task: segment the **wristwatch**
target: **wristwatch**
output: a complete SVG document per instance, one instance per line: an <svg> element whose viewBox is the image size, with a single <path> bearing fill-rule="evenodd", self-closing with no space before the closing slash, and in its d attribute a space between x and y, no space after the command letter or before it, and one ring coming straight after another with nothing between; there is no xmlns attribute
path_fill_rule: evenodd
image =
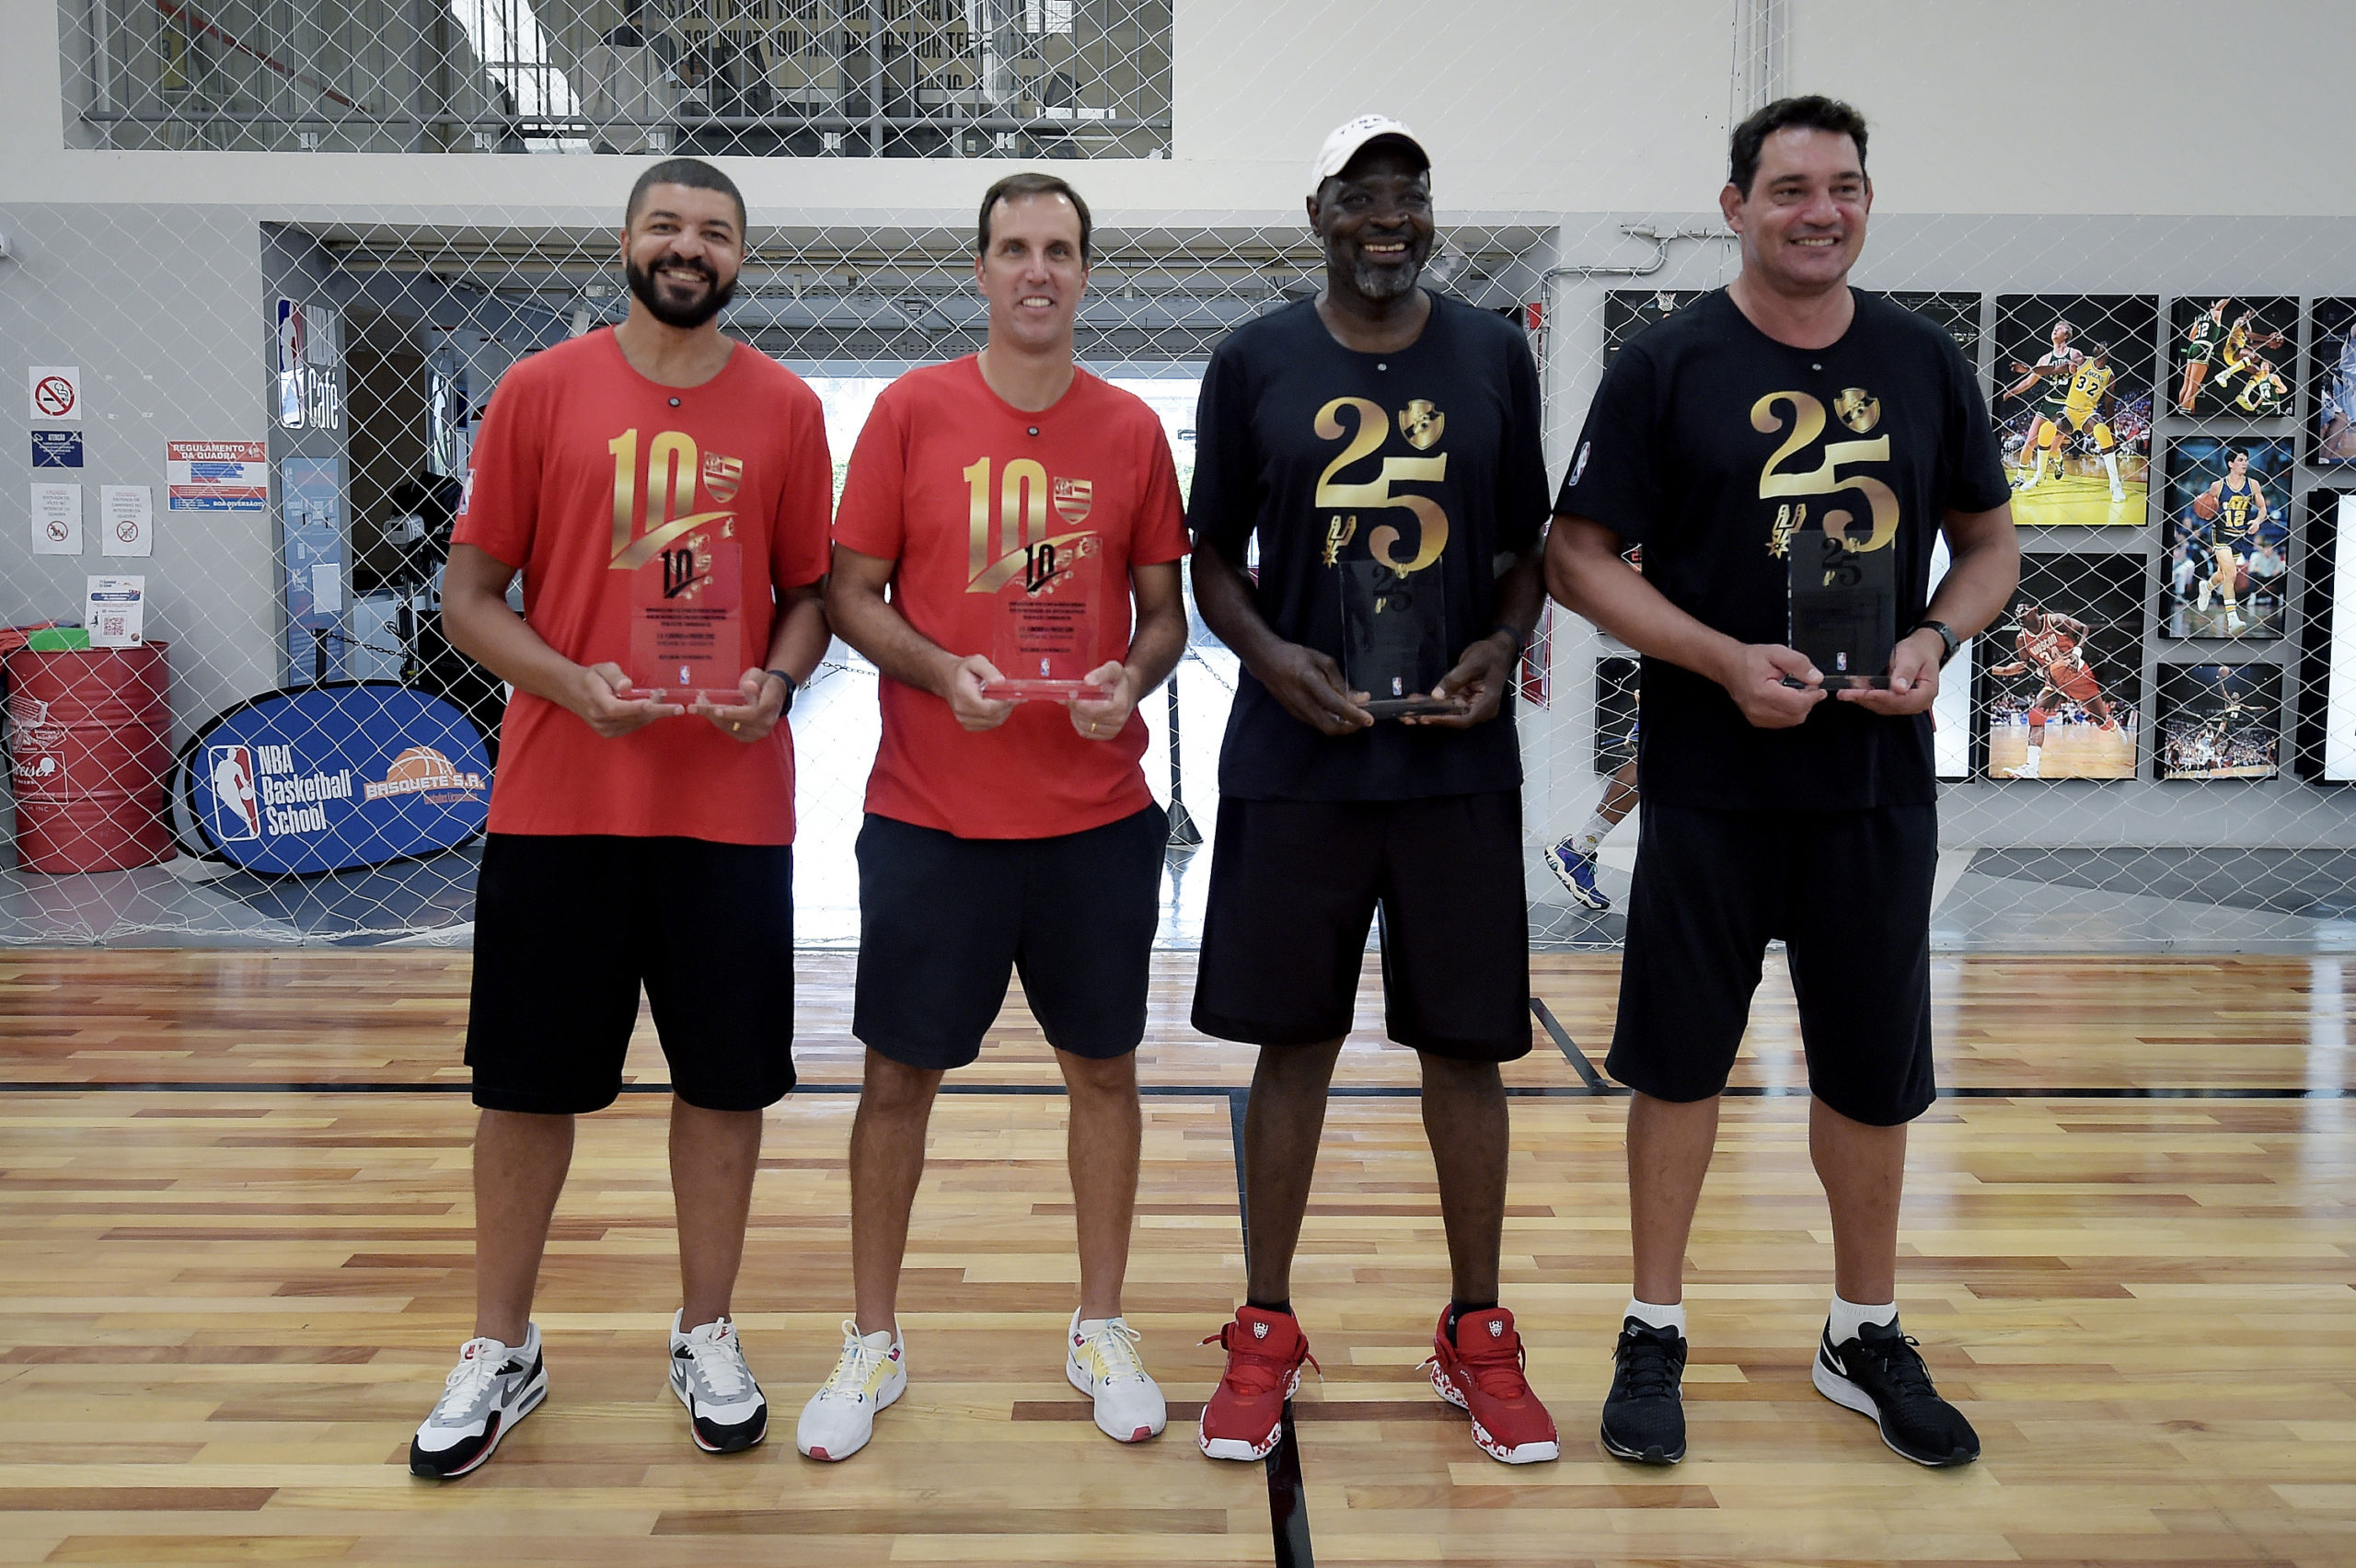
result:
<svg viewBox="0 0 2356 1568"><path fill-rule="evenodd" d="M1915 625L1908 634L1923 629L1931 629L1937 634L1943 643L1943 651L1938 662L1942 669L1951 660L1960 646L1960 640L1951 628L1943 622L1934 619L1925 618Z"/></svg>
<svg viewBox="0 0 2356 1568"><path fill-rule="evenodd" d="M790 709L798 691L799 683L785 670L770 667L763 672L767 675L776 677L785 684L785 698L780 709Z"/></svg>
<svg viewBox="0 0 2356 1568"><path fill-rule="evenodd" d="M1519 658L1526 646L1525 640L1520 632L1509 623L1499 622L1493 628L1488 635L1493 637L1501 633L1508 637L1513 644L1512 658Z"/></svg>

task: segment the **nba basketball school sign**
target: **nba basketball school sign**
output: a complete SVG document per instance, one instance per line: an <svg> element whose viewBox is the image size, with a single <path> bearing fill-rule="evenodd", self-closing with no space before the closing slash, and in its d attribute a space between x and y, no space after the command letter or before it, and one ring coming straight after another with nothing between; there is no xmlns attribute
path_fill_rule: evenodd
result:
<svg viewBox="0 0 2356 1568"><path fill-rule="evenodd" d="M467 716L446 701L392 683L344 683L274 692L225 713L201 731L182 752L179 794L182 809L213 855L242 868L267 874L294 874L366 867L456 847L479 835L486 822L491 769L481 737Z"/></svg>

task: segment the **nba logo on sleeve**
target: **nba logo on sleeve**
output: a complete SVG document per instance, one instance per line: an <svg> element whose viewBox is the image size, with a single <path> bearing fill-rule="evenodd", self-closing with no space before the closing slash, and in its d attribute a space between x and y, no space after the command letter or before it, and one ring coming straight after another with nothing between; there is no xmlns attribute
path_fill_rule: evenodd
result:
<svg viewBox="0 0 2356 1568"><path fill-rule="evenodd" d="M214 798L212 827L218 841L258 839L261 827L252 747L239 744L207 747L206 776L212 784Z"/></svg>

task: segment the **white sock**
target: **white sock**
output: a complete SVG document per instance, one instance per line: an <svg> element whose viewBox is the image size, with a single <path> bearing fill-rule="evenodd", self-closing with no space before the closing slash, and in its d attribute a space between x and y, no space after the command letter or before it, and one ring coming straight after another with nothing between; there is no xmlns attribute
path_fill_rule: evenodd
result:
<svg viewBox="0 0 2356 1568"><path fill-rule="evenodd" d="M1829 1315L1828 1335L1836 1347L1858 1337L1861 1327L1868 1323L1885 1327L1896 1323L1899 1309L1894 1302L1878 1305L1861 1305L1845 1300L1836 1293L1831 1301Z"/></svg>
<svg viewBox="0 0 2356 1568"><path fill-rule="evenodd" d="M1683 1338L1686 1332L1686 1312L1682 1304L1660 1305L1645 1302L1632 1296L1623 1315L1654 1329L1671 1330Z"/></svg>
<svg viewBox="0 0 2356 1568"><path fill-rule="evenodd" d="M1603 841L1610 836L1617 824L1598 813L1590 817L1576 836L1577 847L1591 858Z"/></svg>

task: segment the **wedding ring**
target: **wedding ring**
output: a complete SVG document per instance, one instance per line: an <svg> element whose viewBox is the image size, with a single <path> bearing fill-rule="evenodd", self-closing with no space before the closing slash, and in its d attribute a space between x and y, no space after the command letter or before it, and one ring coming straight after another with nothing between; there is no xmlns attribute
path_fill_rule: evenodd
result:
<svg viewBox="0 0 2356 1568"><path fill-rule="evenodd" d="M741 732L741 721L731 721L731 727L732 732Z"/></svg>

